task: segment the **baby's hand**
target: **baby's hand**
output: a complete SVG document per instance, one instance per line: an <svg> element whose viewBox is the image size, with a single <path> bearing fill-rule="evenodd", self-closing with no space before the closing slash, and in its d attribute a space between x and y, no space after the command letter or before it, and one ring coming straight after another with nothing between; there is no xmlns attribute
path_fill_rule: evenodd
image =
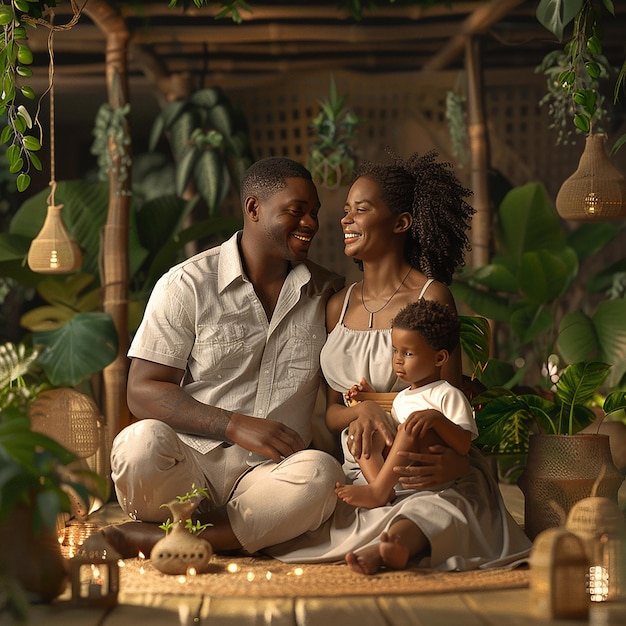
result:
<svg viewBox="0 0 626 626"><path fill-rule="evenodd" d="M374 390L369 384L365 378L362 378L359 384L353 385L344 395L348 406L353 406L359 402L358 397L359 392L374 392Z"/></svg>
<svg viewBox="0 0 626 626"><path fill-rule="evenodd" d="M424 410L416 411L410 414L409 416L402 425L408 433L415 437L424 437L429 430L435 428L438 421L441 420L446 419L439 411L428 409Z"/></svg>

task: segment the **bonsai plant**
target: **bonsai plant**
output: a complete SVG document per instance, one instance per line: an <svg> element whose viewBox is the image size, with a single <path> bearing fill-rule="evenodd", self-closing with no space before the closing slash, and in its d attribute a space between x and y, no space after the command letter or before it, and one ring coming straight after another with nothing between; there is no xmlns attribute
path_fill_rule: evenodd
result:
<svg viewBox="0 0 626 626"><path fill-rule="evenodd" d="M310 125L313 135L308 162L308 167L315 181L328 188L335 188L349 183L356 163L355 154L355 148L353 144L354 134L359 120L352 110L346 106L347 95L338 96L334 77L330 78L330 89L328 98L319 102L321 109Z"/></svg>
<svg viewBox="0 0 626 626"><path fill-rule="evenodd" d="M161 506L169 509L173 519L169 518L159 527L165 531L166 535L156 543L151 552L150 557L156 569L166 574L186 574L192 569L199 574L206 571L213 554L213 550L210 543L198 536L212 524L203 524L199 521L192 521L192 515L201 501L209 497L208 490L204 488L197 488L193 483L191 491Z"/></svg>
<svg viewBox="0 0 626 626"><path fill-rule="evenodd" d="M27 409L40 392L51 387L46 380L38 376L36 366L39 349L8 343L0 346L0 533L3 545L0 555L0 581L8 587L0 596L11 612L18 616L23 615L28 597L49 601L64 590L66 572L57 537L57 525L60 514L72 512L72 498L78 498L87 503L91 494L103 498L107 488L103 479L90 470L77 468L74 464L79 460L77 456L49 436L32 430ZM8 585L9 580L17 581L20 586Z"/></svg>

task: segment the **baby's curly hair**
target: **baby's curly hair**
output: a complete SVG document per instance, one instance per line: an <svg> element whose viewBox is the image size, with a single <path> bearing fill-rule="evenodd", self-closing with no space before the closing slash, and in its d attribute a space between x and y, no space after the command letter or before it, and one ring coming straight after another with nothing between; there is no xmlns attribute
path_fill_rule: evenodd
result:
<svg viewBox="0 0 626 626"><path fill-rule="evenodd" d="M405 161L392 153L393 162L389 164L363 162L356 172L355 177L367 176L376 181L380 188L382 199L393 214L411 213L413 219L405 251L408 262L427 276L449 285L456 269L464 265L465 252L471 250L466 231L470 228L472 216L476 211L463 199L472 195L471 191L463 187L457 177L451 170L452 164L435 160L438 155L433 149L424 155L414 154Z"/></svg>
<svg viewBox="0 0 626 626"><path fill-rule="evenodd" d="M422 298L409 304L399 311L392 321L392 328L415 331L421 335L431 349L438 351L444 349L451 353L459 343L460 333L460 321L455 311L449 306L433 300L427 300Z"/></svg>

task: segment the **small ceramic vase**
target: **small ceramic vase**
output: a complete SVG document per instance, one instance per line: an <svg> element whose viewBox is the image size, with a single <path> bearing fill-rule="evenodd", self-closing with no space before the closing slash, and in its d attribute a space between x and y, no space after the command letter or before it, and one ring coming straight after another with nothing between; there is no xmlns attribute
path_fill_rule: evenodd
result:
<svg viewBox="0 0 626 626"><path fill-rule="evenodd" d="M198 503L192 500L183 502L175 500L167 504L173 518L173 527L167 535L156 543L151 552L151 560L154 567L165 574L181 575L188 574L192 568L198 574L206 571L213 554L212 546L209 542L191 533L185 526L186 521L190 518Z"/></svg>

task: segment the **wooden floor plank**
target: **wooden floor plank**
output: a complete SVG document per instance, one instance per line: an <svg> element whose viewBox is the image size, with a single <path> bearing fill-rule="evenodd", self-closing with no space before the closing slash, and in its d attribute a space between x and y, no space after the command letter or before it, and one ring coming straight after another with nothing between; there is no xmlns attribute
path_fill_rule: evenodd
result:
<svg viewBox="0 0 626 626"><path fill-rule="evenodd" d="M68 601L51 604L39 604L29 605L27 626L99 626L103 619L107 609L88 609L71 605ZM16 624L7 614L3 613L0 616L0 626L15 626Z"/></svg>
<svg viewBox="0 0 626 626"><path fill-rule="evenodd" d="M521 590L500 590L485 592L477 592L469 594L462 594L469 609L482 617L485 625L494 626L526 626L533 624L544 626L551 624L562 626L581 626L581 620L538 620L533 617L530 606L531 598L528 588Z"/></svg>
<svg viewBox="0 0 626 626"><path fill-rule="evenodd" d="M230 598L206 597L200 614L201 624L218 624L222 626L294 626L295 622L294 613L294 600L290 598L260 598L256 599L244 598Z"/></svg>
<svg viewBox="0 0 626 626"><path fill-rule="evenodd" d="M295 626L381 626L386 624L385 618L380 609L376 598L367 596L356 596L352 597L297 598L295 602Z"/></svg>
<svg viewBox="0 0 626 626"><path fill-rule="evenodd" d="M455 593L448 593L444 594L423 594L411 596L385 596L378 599L379 606L387 621L385 623L395 626L484 626L483 622L471 612L461 596Z"/></svg>
<svg viewBox="0 0 626 626"><path fill-rule="evenodd" d="M120 604L107 615L101 626L135 626L140 625L159 626L192 626L198 623L193 620L199 615L191 613L194 609L198 612L198 598L194 603L189 603L190 597L172 597L166 602L158 606L148 606L136 604Z"/></svg>

